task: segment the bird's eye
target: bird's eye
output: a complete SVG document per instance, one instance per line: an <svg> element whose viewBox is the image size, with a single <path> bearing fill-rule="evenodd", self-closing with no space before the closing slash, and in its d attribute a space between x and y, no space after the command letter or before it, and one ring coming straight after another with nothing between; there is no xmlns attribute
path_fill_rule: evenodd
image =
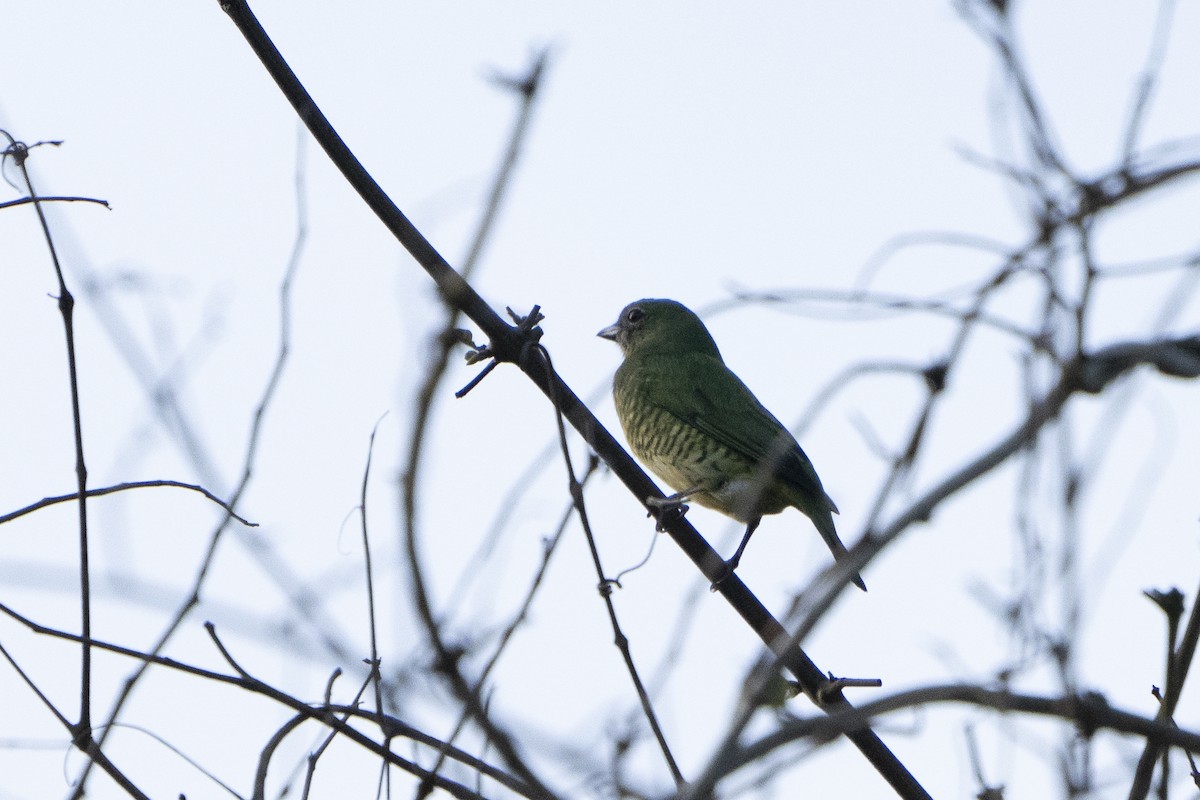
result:
<svg viewBox="0 0 1200 800"><path fill-rule="evenodd" d="M644 318L645 313L641 308L635 307L636 308L629 309L626 314L626 321L632 324L637 324Z"/></svg>

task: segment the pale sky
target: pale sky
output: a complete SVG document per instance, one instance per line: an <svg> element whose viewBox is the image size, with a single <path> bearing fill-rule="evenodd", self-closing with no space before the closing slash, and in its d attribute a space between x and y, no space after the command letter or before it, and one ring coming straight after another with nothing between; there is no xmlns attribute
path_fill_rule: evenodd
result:
<svg viewBox="0 0 1200 800"><path fill-rule="evenodd" d="M669 296L699 310L728 299L732 290L873 290L924 297L971 285L997 267L996 254L966 247L918 246L876 259L898 236L951 231L1018 247L1029 235L1013 186L963 154L1014 159L1010 100L993 56L948 3L571 4L258 2L252 8L349 147L452 265L461 261L517 106L488 76L520 74L542 46L551 57L520 164L474 285L496 308L542 306L546 344L562 377L617 431L607 387L620 352L594 334L636 297ZM91 486L162 477L199 483L224 496L238 480L251 421L277 350L279 286L296 233L297 119L216 1L22 5L5 10L0 126L22 141L64 140L29 159L40 193L102 197L112 206L54 205L49 216L76 305L84 426ZM370 430L381 417L369 498L385 670L424 664L399 548L396 484L431 331L442 319L431 284L308 140L302 151L309 233L293 289L291 358L263 429L253 483L239 508L294 576L328 597L327 618L357 650L338 661L300 625L287 645L278 629L297 615L234 534L222 545L202 600L167 653L223 670L201 623L210 619L254 674L314 702L337 666L349 699L368 651L357 507ZM1196 586L1200 422L1196 385L1139 372L1121 414L1108 416L1106 400L1076 399L1066 435L1078 450L1103 446L1103 462L1080 499L1081 685L1126 710L1153 716L1149 685L1162 683L1163 622L1142 589ZM568 499L549 404L515 368L502 366L462 401L450 396L477 372L454 355L430 435L421 503L422 553L439 607L463 637L498 631L518 605ZM985 598L1005 597L1025 568L1013 537L1016 470L1008 466L961 494L866 569L867 595L850 590L805 645L815 663L840 675L882 678L882 693L943 681L985 682L1022 657ZM493 675L494 705L533 748L578 747L603 770L612 735L638 716L577 523L571 525L531 615ZM623 577L617 608L686 776L704 767L761 646L665 536L645 568ZM66 365L53 274L31 209L0 210L0 446L0 514L74 488ZM1018 35L1058 143L1081 176L1112 166L1154 32L1154 4L1016 3ZM943 318L748 305L708 319L730 365L780 419L795 423L832 378L859 361L929 364L943 355L954 326ZM190 492L151 489L91 503L96 637L149 648L189 586L220 510ZM1062 726L944 707L879 723L878 732L936 798L977 793L962 726L976 719L986 777L1015 797L1060 797L1050 753L1063 742ZM885 471L873 440L897 447L921 397L911 378L879 377L856 381L806 422L800 439L840 508L843 540L857 541ZM124 719L165 738L246 795L259 750L289 714L268 703L159 669L139 689ZM974 341L910 487L914 498L1007 432L1021 409L1020 344L994 332ZM0 527L0 601L46 625L78 630L76 512L65 504ZM0 800L65 796L82 763L64 732L9 667L0 663ZM1110 268L1180 257L1197 249L1195 184L1150 194L1097 227L1095 259ZM1170 332L1200 329L1200 306L1173 271L1102 283L1088 337L1093 346L1151 335L1174 297ZM1142 145L1195 140L1200 122L1200 7L1179 4ZM792 510L763 522L738 573L775 613L828 561L808 521ZM889 789L847 742L786 765L776 796L889 797ZM655 534L640 507L609 474L588 486L588 505L609 575L640 561ZM113 755L151 796L228 797L149 736L128 729L112 739ZM78 712L78 651L0 619L0 641L70 718ZM372 796L375 769L347 744L324 757L313 797ZM142 377L172 377L204 456L199 462L155 416ZM1097 738L1097 797L1125 796L1132 740ZM440 737L452 727L441 690L423 682L404 700L406 719ZM517 478L537 458L546 458L486 563L472 562ZM634 784L667 794L670 777L648 740L633 760ZM95 713L101 716L132 664L104 657L97 662ZM1022 326L1035 317L1030 286L1017 284L988 309ZM1051 543L1062 541L1049 463L1033 510ZM698 507L688 517L725 555L740 530ZM1053 695L1062 688L1044 666L1022 674L1020 690ZM592 796L580 775L546 768L563 797ZM316 739L307 727L275 762L280 776ZM1040 621L1056 632L1063 598L1052 589ZM678 654L666 651L686 609L692 628ZM1186 692L1177 721L1194 727L1200 707ZM124 796L105 777L94 777L90 797ZM577 470L586 451L572 438ZM744 787L753 770L722 786Z"/></svg>

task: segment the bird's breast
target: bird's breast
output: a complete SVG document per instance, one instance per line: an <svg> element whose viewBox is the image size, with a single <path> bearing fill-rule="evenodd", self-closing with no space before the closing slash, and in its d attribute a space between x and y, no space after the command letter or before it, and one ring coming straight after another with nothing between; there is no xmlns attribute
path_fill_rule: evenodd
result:
<svg viewBox="0 0 1200 800"><path fill-rule="evenodd" d="M769 476L756 477L757 467L750 460L668 411L645 401L635 393L617 391L615 397L619 418L628 441L636 457L657 476L677 492L688 492L691 500L701 505L717 510L742 522L747 522L764 514L777 513L787 506L775 499L771 486L773 482Z"/></svg>

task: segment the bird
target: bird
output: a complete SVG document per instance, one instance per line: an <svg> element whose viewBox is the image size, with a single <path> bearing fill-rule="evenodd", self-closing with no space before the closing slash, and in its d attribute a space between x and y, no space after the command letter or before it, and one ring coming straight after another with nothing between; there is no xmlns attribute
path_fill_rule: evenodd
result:
<svg viewBox="0 0 1200 800"><path fill-rule="evenodd" d="M792 435L725 363L714 340L699 317L680 302L666 299L642 299L626 305L615 323L598 332L599 337L616 342L624 358L613 379L613 396L619 420L634 455L676 492L667 498L649 498L648 502L659 509L681 508L687 500L711 508L747 525L743 538L714 588L738 567L742 554L763 516L794 507L810 519L837 561L849 555L838 536L833 518L838 507L825 491L813 465ZM857 572L851 579L865 592L866 588Z"/></svg>

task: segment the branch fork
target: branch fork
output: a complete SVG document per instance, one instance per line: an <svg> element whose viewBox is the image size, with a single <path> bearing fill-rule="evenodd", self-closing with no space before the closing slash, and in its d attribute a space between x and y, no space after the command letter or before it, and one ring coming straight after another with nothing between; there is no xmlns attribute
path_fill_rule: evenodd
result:
<svg viewBox="0 0 1200 800"><path fill-rule="evenodd" d="M507 335L503 337L495 337L486 345L476 345L469 331L459 329L454 332L455 338L473 349L464 354L466 362L473 365L488 358L492 360L467 385L455 393L455 398L462 398L484 379L500 362L521 364L532 347L538 346L544 331L537 325L546 318L541 314L539 305L534 305L528 315L520 315L507 306L506 311L516 324L507 328Z"/></svg>

